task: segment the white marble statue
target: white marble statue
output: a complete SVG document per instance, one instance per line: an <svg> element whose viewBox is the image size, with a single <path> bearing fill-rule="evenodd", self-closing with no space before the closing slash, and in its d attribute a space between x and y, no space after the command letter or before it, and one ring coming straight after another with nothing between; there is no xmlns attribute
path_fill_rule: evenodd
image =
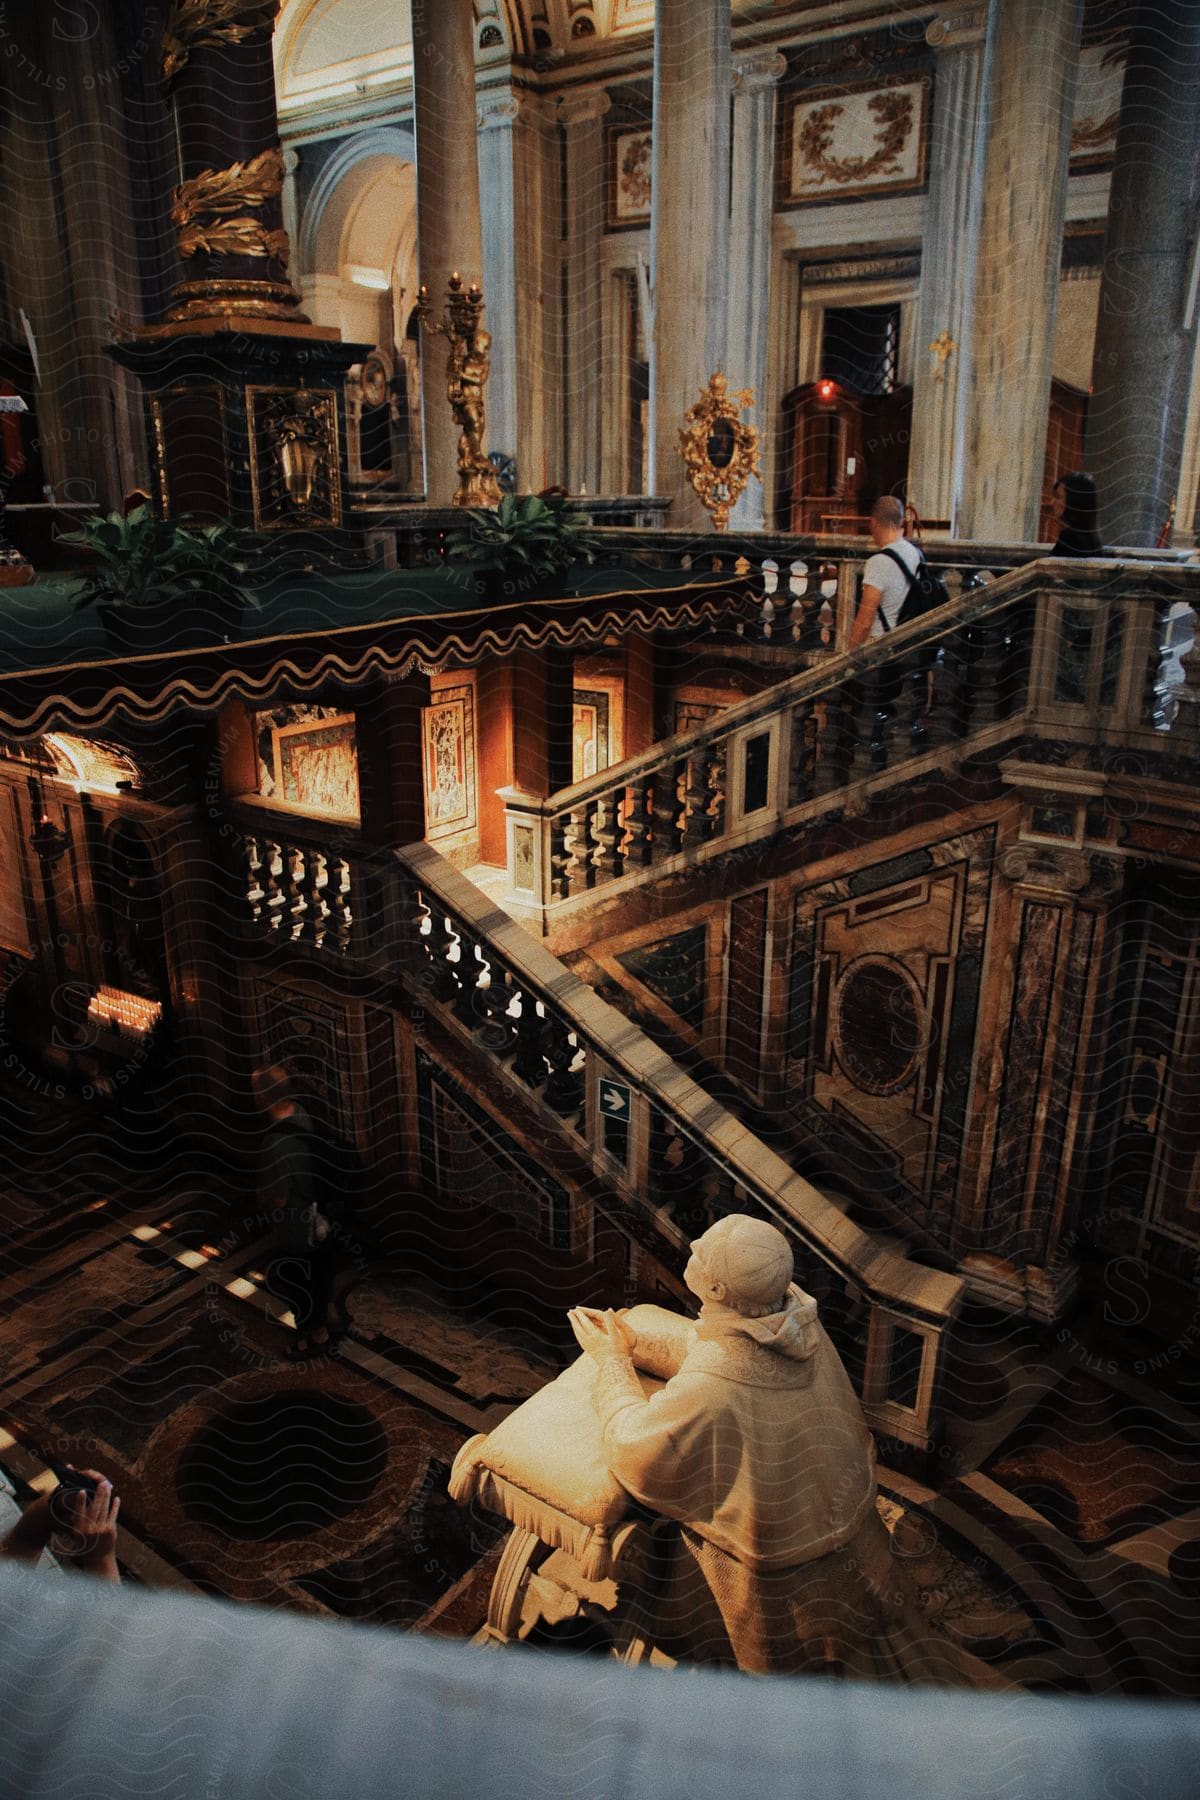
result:
<svg viewBox="0 0 1200 1800"><path fill-rule="evenodd" d="M850 1676L957 1682L978 1680L982 1670L925 1625L877 1510L873 1442L843 1365L818 1320L816 1302L792 1282L793 1259L785 1237L773 1226L743 1214L725 1217L694 1242L684 1281L701 1302L699 1318L686 1333L632 1330L622 1314L577 1308L569 1317L578 1342L598 1366L592 1394L613 1476L642 1506L681 1525L655 1605L654 1640L666 1653L683 1659L731 1663L754 1672L840 1670ZM668 1378L648 1399L636 1370ZM637 1308L638 1323L659 1309Z"/></svg>

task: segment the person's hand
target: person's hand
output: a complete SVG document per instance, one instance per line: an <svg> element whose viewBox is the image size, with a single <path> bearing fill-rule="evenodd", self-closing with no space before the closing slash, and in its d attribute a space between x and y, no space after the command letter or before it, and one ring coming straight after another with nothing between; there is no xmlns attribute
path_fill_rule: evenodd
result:
<svg viewBox="0 0 1200 1800"><path fill-rule="evenodd" d="M602 1361L613 1355L630 1355L637 1337L612 1309L602 1312L596 1309L578 1307L569 1312L568 1319L577 1342L584 1351L596 1361Z"/></svg>
<svg viewBox="0 0 1200 1800"><path fill-rule="evenodd" d="M100 1578L116 1582L120 1579L116 1563L117 1521L120 1504L110 1481L96 1470L83 1470L99 1484L91 1495L78 1491L58 1491L51 1497L57 1534L55 1553L61 1561Z"/></svg>

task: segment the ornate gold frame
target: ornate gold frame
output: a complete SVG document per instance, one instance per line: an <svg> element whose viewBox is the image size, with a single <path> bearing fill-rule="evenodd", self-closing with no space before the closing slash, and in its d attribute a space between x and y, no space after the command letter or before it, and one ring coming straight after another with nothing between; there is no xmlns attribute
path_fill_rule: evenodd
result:
<svg viewBox="0 0 1200 1800"><path fill-rule="evenodd" d="M342 520L339 423L336 391L331 388L301 388L250 386L245 389L254 528L265 531L301 527L312 529L340 527ZM311 496L302 504L288 497L280 462L286 426L291 414L302 414L310 427L305 442L312 451Z"/></svg>
<svg viewBox="0 0 1200 1800"><path fill-rule="evenodd" d="M751 476L761 480L758 456L759 432L741 418L741 410L754 404L753 389L729 390L726 376L717 370L685 416L685 426L679 430L680 450L692 487L712 517L716 531L726 530L730 511L740 497ZM713 440L718 433L724 440L725 455L723 461L714 461Z"/></svg>

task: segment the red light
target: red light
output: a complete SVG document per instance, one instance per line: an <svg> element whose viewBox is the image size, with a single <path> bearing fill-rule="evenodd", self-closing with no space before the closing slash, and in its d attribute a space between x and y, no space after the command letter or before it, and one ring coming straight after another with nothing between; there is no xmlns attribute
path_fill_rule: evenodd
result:
<svg viewBox="0 0 1200 1800"><path fill-rule="evenodd" d="M828 400L833 398L836 391L835 383L830 379L821 379L817 385L817 394L823 400Z"/></svg>

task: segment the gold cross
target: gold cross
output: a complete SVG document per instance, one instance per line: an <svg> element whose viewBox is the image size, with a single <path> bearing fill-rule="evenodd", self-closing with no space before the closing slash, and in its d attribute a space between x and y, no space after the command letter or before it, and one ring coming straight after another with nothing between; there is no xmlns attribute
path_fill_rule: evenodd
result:
<svg viewBox="0 0 1200 1800"><path fill-rule="evenodd" d="M928 345L929 350L936 355L938 360L934 378L939 381L944 379L944 365L949 355L959 347L956 341L952 339L948 331L944 327L939 336Z"/></svg>

